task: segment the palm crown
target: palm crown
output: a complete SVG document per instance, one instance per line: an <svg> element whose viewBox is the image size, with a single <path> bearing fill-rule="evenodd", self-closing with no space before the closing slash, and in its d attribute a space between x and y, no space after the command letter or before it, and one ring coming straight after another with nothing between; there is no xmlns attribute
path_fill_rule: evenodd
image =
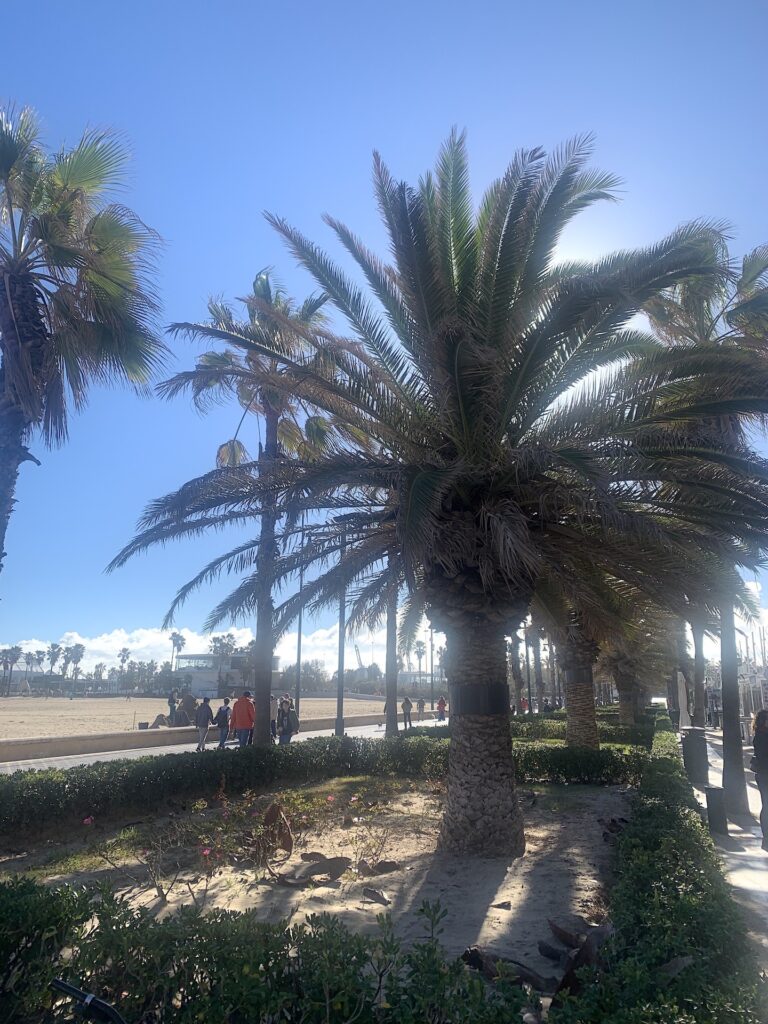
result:
<svg viewBox="0 0 768 1024"><path fill-rule="evenodd" d="M109 193L121 183L127 156L121 142L108 132L88 131L73 148L49 155L41 144L37 122L31 110L0 110L0 382L0 453L5 469L0 479L0 543L11 511L17 466L30 456L24 444L33 430L40 427L47 443L61 443L67 436L67 406L82 407L91 382L118 379L144 386L161 360L163 348L154 331L157 304L147 280L157 237L125 206L109 201Z"/></svg>

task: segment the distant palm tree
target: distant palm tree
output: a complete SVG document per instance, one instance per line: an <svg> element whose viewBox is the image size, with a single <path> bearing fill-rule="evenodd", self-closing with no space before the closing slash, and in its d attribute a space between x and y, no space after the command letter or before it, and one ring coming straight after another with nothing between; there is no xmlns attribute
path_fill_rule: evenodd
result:
<svg viewBox="0 0 768 1024"><path fill-rule="evenodd" d="M73 646L67 646L63 648L61 659L62 663L62 675L66 680L69 667L72 663L73 651L74 650Z"/></svg>
<svg viewBox="0 0 768 1024"><path fill-rule="evenodd" d="M50 155L41 143L36 115L30 110L0 109L0 330L0 570L19 468L24 461L38 462L26 445L35 431L41 431L46 444L60 444L67 438L67 406L82 407L91 381L121 380L145 386L165 351L153 329L157 306L147 279L156 237L126 206L107 202L106 196L123 183L127 150L113 133L88 130L73 148Z"/></svg>
<svg viewBox="0 0 768 1024"><path fill-rule="evenodd" d="M45 649L39 649L35 651L35 664L38 670L42 669L46 657L46 653Z"/></svg>
<svg viewBox="0 0 768 1024"><path fill-rule="evenodd" d="M51 643L48 648L46 653L46 657L50 665L49 675L53 674L54 667L61 657L63 649L61 644L55 643Z"/></svg>
<svg viewBox="0 0 768 1024"><path fill-rule="evenodd" d="M103 680L104 674L106 670L106 664L102 662L98 662L94 667L93 671L93 675L95 680L99 681Z"/></svg>
<svg viewBox="0 0 768 1024"><path fill-rule="evenodd" d="M121 678L123 678L125 674L125 666L128 661L130 657L131 651L127 648L122 648L118 653L118 658L120 663L121 673Z"/></svg>
<svg viewBox="0 0 768 1024"><path fill-rule="evenodd" d="M422 661L426 654L426 644L422 641L417 641L414 645L414 653L417 659L418 665L419 686L421 687L423 682L422 677Z"/></svg>
<svg viewBox="0 0 768 1024"><path fill-rule="evenodd" d="M34 666L35 662L35 656L34 652L24 652L25 674L25 680L29 680L29 673L30 669Z"/></svg>
<svg viewBox="0 0 768 1024"><path fill-rule="evenodd" d="M20 661L23 655L23 651L20 646L15 645L4 651L4 660L7 665L8 670L7 683L7 689L6 696L10 696L12 685L12 678L14 666Z"/></svg>
<svg viewBox="0 0 768 1024"><path fill-rule="evenodd" d="M172 647L171 666L171 671L173 671L173 666L174 656L181 652L185 646L186 642L184 636L179 632L175 631L170 634L170 639Z"/></svg>
<svg viewBox="0 0 768 1024"><path fill-rule="evenodd" d="M79 675L80 669L80 664L85 653L85 646L79 643L72 646L70 650L71 658L71 662L73 666L73 679L76 681Z"/></svg>

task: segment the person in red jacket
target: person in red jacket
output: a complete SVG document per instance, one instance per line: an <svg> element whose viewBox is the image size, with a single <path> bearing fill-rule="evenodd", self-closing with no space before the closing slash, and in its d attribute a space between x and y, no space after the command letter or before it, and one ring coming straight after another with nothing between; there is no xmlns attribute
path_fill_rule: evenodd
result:
<svg viewBox="0 0 768 1024"><path fill-rule="evenodd" d="M236 700L232 710L230 727L237 737L239 747L245 747L248 742L248 738L254 726L255 718L255 710L250 691L245 691L241 697Z"/></svg>

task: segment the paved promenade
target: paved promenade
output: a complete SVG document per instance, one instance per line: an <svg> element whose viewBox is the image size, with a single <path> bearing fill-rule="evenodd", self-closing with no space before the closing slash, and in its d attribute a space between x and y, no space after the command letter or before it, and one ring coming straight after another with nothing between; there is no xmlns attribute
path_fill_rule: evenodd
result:
<svg viewBox="0 0 768 1024"><path fill-rule="evenodd" d="M113 751L5 762L0 762L0 774L9 774L19 770L59 768L63 769L105 761L190 752L195 750L196 742L192 741L188 744L177 744L156 747ZM384 738L384 727L375 725L357 726L350 725L346 730L346 735L373 738ZM291 742L298 742L317 737L333 735L333 730L301 732ZM211 729L209 735L208 750L218 747L218 729ZM414 714L414 725L430 727L441 724L434 720L417 721ZM227 745L228 749L234 749L238 746L235 741L230 741Z"/></svg>
<svg viewBox="0 0 768 1024"><path fill-rule="evenodd" d="M723 862L726 876L733 889L734 897L742 908L748 928L757 948L761 967L768 971L768 853L761 849L761 835L759 825L760 797L752 772L747 771L749 804L754 817L729 820L729 837L713 837ZM722 731L707 730L710 785L722 786ZM694 787L701 804L706 805L702 788ZM753 753L751 746L745 745L745 766Z"/></svg>

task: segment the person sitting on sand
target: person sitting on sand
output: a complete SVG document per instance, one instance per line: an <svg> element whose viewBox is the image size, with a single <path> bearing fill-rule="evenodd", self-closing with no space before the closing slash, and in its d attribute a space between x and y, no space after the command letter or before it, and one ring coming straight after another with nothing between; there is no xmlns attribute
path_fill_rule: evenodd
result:
<svg viewBox="0 0 768 1024"><path fill-rule="evenodd" d="M162 714L158 714L153 722L149 727L151 729L155 729L161 727L168 727L169 723L168 718Z"/></svg>

